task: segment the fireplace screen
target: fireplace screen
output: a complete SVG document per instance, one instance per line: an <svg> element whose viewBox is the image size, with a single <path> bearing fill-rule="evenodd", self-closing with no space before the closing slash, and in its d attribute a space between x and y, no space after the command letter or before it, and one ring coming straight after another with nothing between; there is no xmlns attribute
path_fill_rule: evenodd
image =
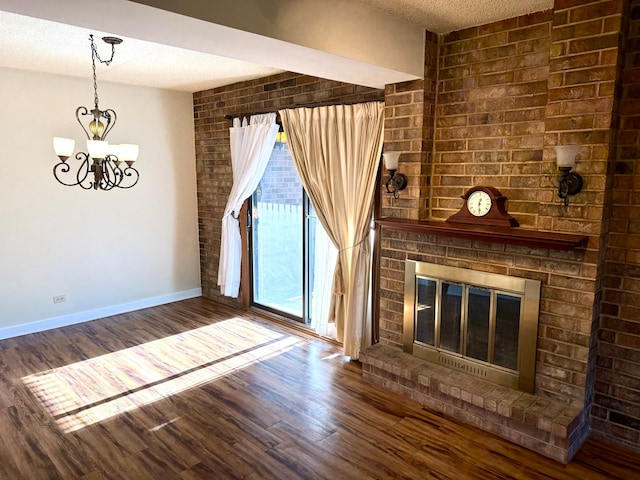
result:
<svg viewBox="0 0 640 480"><path fill-rule="evenodd" d="M419 357L476 375L509 387L531 392L533 388L540 288L540 282L536 281L408 260L406 264L405 297L404 350Z"/></svg>

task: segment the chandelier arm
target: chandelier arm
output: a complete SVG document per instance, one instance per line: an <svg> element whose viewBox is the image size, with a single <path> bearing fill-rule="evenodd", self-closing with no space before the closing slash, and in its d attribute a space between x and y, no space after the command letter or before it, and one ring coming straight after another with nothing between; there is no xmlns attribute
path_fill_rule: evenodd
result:
<svg viewBox="0 0 640 480"><path fill-rule="evenodd" d="M109 182L108 184L108 188L104 188L107 190L110 190L118 186L118 185L121 181L121 177L118 172L119 172L119 168L117 166L111 165L111 171L108 178Z"/></svg>
<svg viewBox="0 0 640 480"><path fill-rule="evenodd" d="M82 164L80 165L76 174L77 181L77 185L86 190L92 189L93 182L89 181L88 186L83 183L89 178L89 174L91 170L89 165L90 161L90 158L88 154L83 152L80 152L76 155L76 159L82 160Z"/></svg>
<svg viewBox="0 0 640 480"><path fill-rule="evenodd" d="M125 177L133 177L134 179L133 183L129 185L125 186L123 186L119 183L117 186L120 188L125 189L131 188L137 184L139 179L139 173L135 168L131 166L127 166L122 172L123 176L121 180Z"/></svg>
<svg viewBox="0 0 640 480"><path fill-rule="evenodd" d="M82 183L88 178L89 168L88 166L89 162L89 158L88 154L82 152L78 152L75 157L78 160L82 161L75 173L76 179L76 183L70 183L63 181L59 175L61 173L65 174L71 171L71 166L64 162L57 164L53 167L53 172L54 176L58 182L66 186L80 186L86 190L92 187L87 187Z"/></svg>
<svg viewBox="0 0 640 480"><path fill-rule="evenodd" d="M122 182L124 178L123 172L121 168L120 167L120 163L122 162L119 162L115 164L114 169L114 175L115 179L114 183L114 187L119 187Z"/></svg>
<svg viewBox="0 0 640 480"><path fill-rule="evenodd" d="M116 164L117 157L113 155L109 155L103 160L104 169L103 167L104 181L104 190L110 190L118 185L122 178L119 179L120 174L118 173L120 169Z"/></svg>
<svg viewBox="0 0 640 480"><path fill-rule="evenodd" d="M105 189L112 183L111 176L111 168L110 155L107 155L103 160L103 177L105 188L100 188Z"/></svg>
<svg viewBox="0 0 640 480"><path fill-rule="evenodd" d="M107 135L115 125L117 118L116 112L112 109L108 109L104 111L103 110L102 115L107 121L102 137L103 141Z"/></svg>
<svg viewBox="0 0 640 480"><path fill-rule="evenodd" d="M104 174L99 185L99 189L104 191L108 191L114 188L114 184L109 181L106 177Z"/></svg>
<svg viewBox="0 0 640 480"><path fill-rule="evenodd" d="M54 177L57 181L63 185L68 186L75 186L79 184L79 182L73 183L68 183L64 181L59 177L59 173L65 174L69 172L70 166L65 162L61 162L53 166L53 173Z"/></svg>
<svg viewBox="0 0 640 480"><path fill-rule="evenodd" d="M76 118L81 127L84 131L87 136L87 139L92 139L92 138L88 131L83 124L80 119L80 115L89 115L89 111L86 107L82 106L81 106L76 109Z"/></svg>

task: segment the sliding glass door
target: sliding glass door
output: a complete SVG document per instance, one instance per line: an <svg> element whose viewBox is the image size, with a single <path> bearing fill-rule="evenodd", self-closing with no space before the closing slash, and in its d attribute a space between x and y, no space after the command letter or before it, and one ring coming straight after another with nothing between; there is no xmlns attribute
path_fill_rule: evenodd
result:
<svg viewBox="0 0 640 480"><path fill-rule="evenodd" d="M251 240L252 304L286 316L309 325L315 326L315 320L328 316L328 292L337 253L322 228L303 188L286 144L276 143L264 175L252 197L250 235Z"/></svg>
<svg viewBox="0 0 640 480"><path fill-rule="evenodd" d="M252 196L251 229L253 303L260 306L300 320L304 319L304 266L305 262L304 247L304 192L295 168L286 148L280 144L276 144L263 177L257 189Z"/></svg>

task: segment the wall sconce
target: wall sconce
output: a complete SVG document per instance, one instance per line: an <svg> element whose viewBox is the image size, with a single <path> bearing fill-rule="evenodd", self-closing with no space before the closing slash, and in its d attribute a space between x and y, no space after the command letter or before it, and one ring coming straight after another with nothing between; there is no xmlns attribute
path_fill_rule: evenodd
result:
<svg viewBox="0 0 640 480"><path fill-rule="evenodd" d="M575 166L575 159L578 149L578 145L564 145L560 146L556 146L557 166L560 172L560 176L558 192L558 196L564 200L564 205L568 206L569 202L567 197L575 195L580 192L583 186L583 180L581 176L572 170Z"/></svg>
<svg viewBox="0 0 640 480"><path fill-rule="evenodd" d="M383 153L384 164L386 169L390 172L390 177L385 181L386 192L393 195L395 199L399 198L398 192L406 188L407 184L407 178L404 174L396 173L398 166L398 162L401 152L391 152L387 153Z"/></svg>

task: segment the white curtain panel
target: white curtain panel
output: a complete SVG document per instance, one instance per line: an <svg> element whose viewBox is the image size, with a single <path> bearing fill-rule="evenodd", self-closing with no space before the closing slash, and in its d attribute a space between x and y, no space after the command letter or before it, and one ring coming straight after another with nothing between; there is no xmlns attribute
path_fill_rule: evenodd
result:
<svg viewBox="0 0 640 480"><path fill-rule="evenodd" d="M245 117L241 124L239 118L234 119L230 132L231 155L233 175L233 184L222 220L222 227L220 257L218 275L218 282L223 296L238 297L241 273L241 259L242 253L240 232L238 216L243 203L256 189L263 175L275 143L276 137L279 127L275 122L276 118L275 112L268 114L251 116L248 124Z"/></svg>
<svg viewBox="0 0 640 480"><path fill-rule="evenodd" d="M331 240L324 229L321 223L318 223L315 230L314 267L314 289L312 293L311 316L311 326L319 335L335 339L337 335L335 323L334 321L329 322L329 319L333 319L333 315L331 311L333 290L332 289L335 267L337 260L338 252Z"/></svg>
<svg viewBox="0 0 640 480"><path fill-rule="evenodd" d="M370 260L369 231L376 177L383 143L383 104L379 102L362 104L292 109L280 111L291 154L305 189L322 225L338 251L333 286L334 308L330 309L336 328L336 338L343 343L343 354L355 359L359 358L360 350L370 344L370 314L368 306L370 279Z"/></svg>

